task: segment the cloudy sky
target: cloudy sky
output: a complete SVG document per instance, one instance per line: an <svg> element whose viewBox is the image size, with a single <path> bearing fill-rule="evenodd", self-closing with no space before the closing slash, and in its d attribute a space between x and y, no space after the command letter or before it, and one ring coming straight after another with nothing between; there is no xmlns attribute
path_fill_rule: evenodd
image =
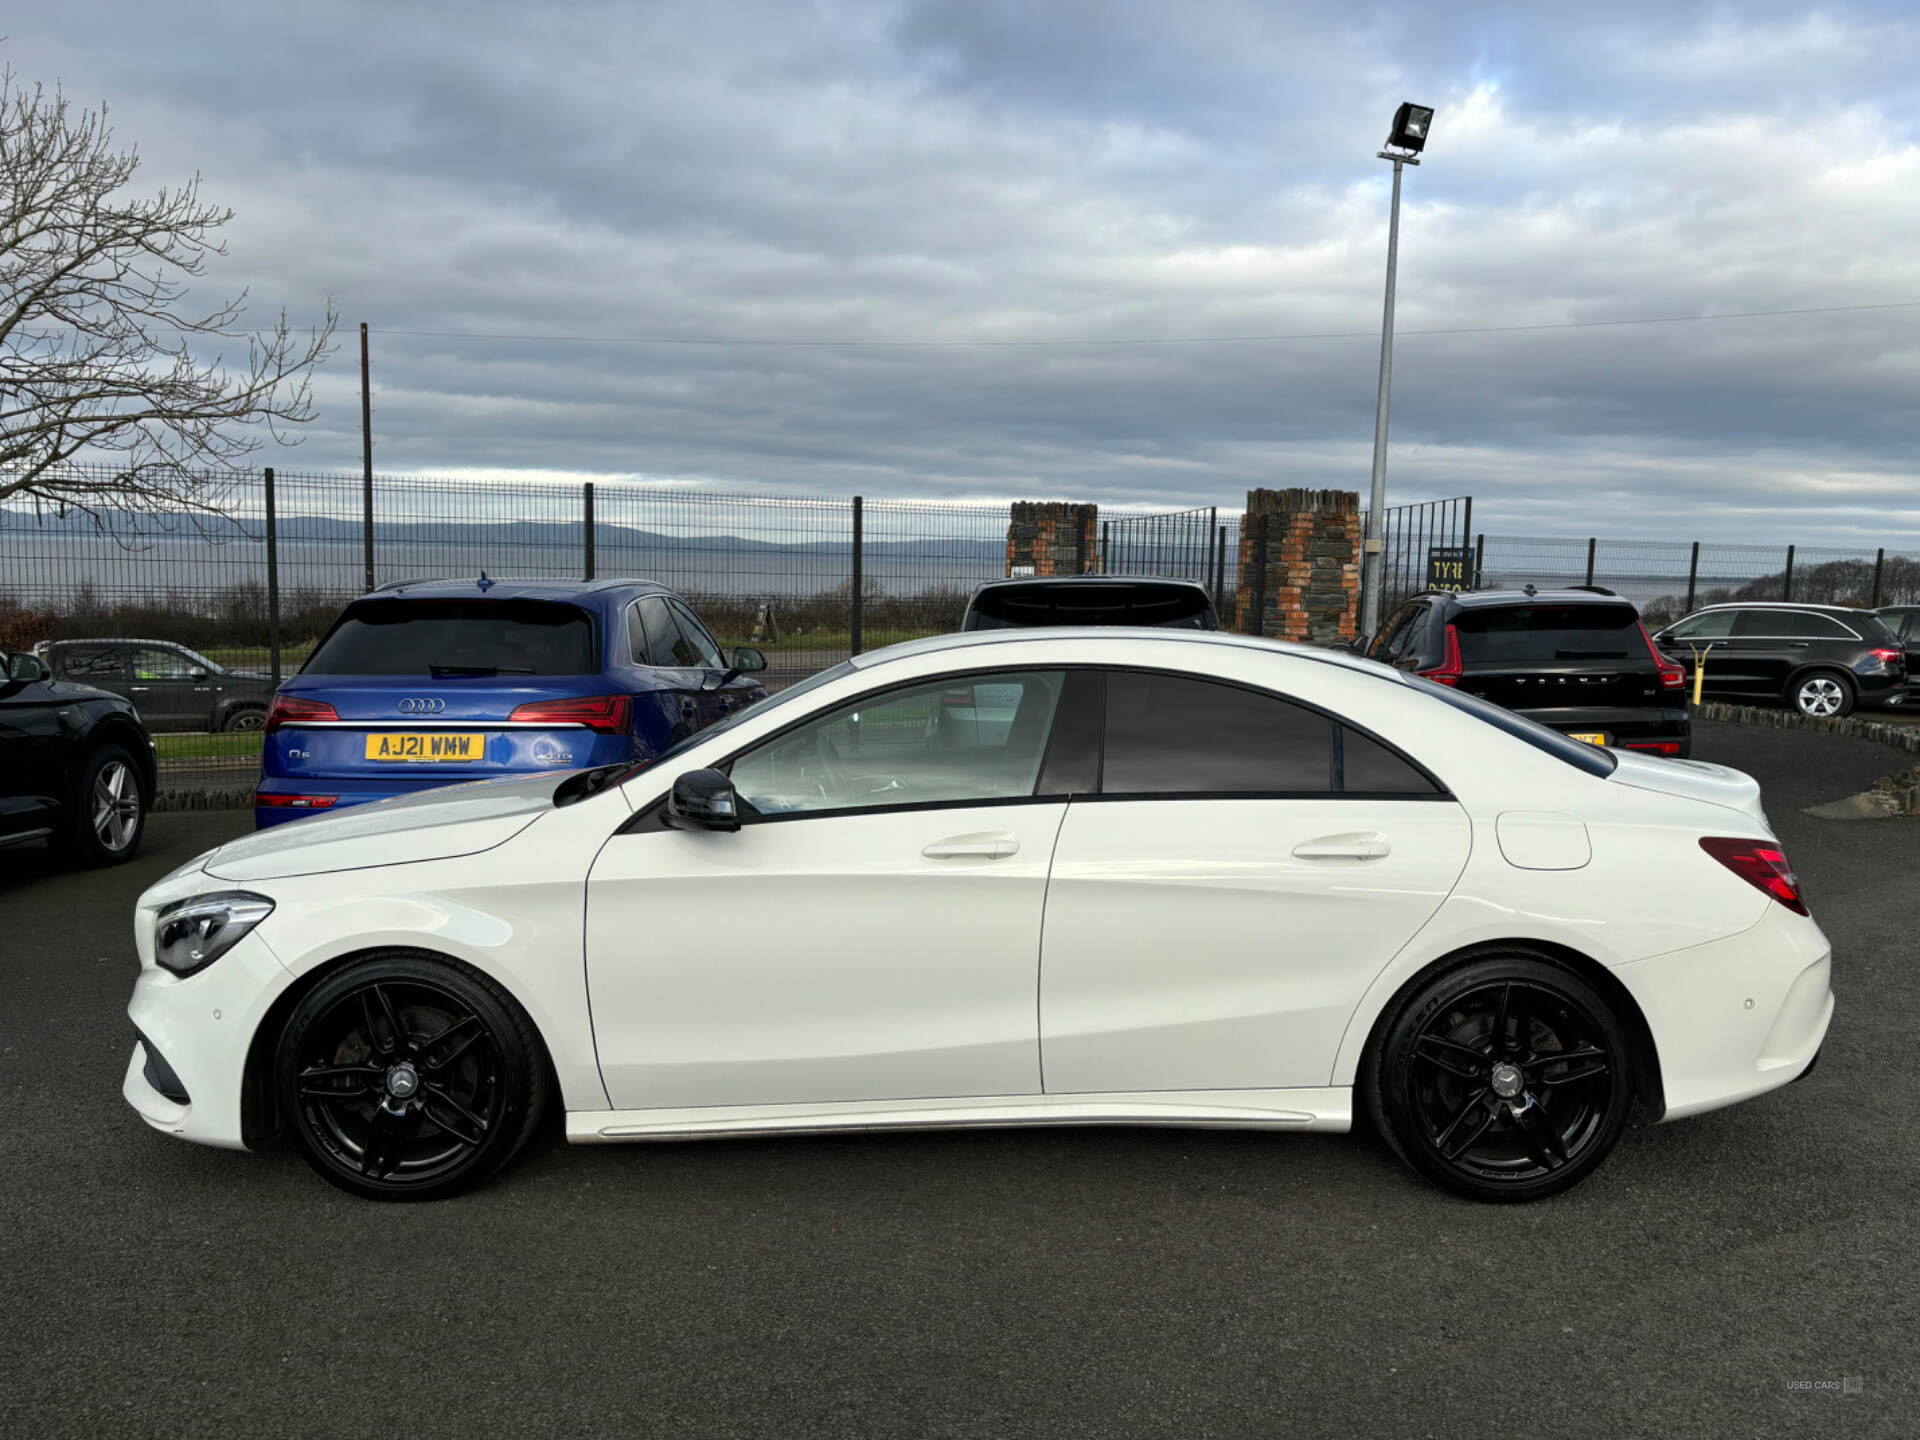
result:
<svg viewBox="0 0 1920 1440"><path fill-rule="evenodd" d="M239 212L210 288L251 287L255 317L341 310L348 342L319 379L319 417L286 465L356 469L360 450L355 324L372 326L376 463L383 471L629 475L752 490L1237 505L1250 485L1367 487L1390 168L1374 157L1400 99L1438 108L1427 164L1407 172L1389 487L1395 500L1471 493L1488 532L1920 544L1920 144L1920 23L1909 6L1388 6L1118 0L681 3L117 3L12 7L0 53L26 81L60 82L75 102L105 102L154 186L192 174ZM1594 322L1890 305L1830 313L1625 325Z"/></svg>

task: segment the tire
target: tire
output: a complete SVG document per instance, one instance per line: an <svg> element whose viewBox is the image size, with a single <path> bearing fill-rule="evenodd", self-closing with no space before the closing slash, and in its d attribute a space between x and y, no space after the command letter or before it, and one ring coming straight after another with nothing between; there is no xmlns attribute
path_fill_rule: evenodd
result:
<svg viewBox="0 0 1920 1440"><path fill-rule="evenodd" d="M57 839L57 847L71 862L88 867L103 867L127 862L137 853L144 833L147 809L145 787L133 756L119 744L104 744L90 753L81 764L68 799L65 824Z"/></svg>
<svg viewBox="0 0 1920 1440"><path fill-rule="evenodd" d="M1820 670L1806 673L1796 677L1789 685L1786 697L1788 703L1800 713L1813 718L1838 718L1849 714L1853 710L1856 698L1853 685L1847 677L1835 671Z"/></svg>
<svg viewBox="0 0 1920 1440"><path fill-rule="evenodd" d="M1429 980L1406 996L1383 1026L1362 1070L1368 1104L1376 1127L1394 1153L1418 1173L1455 1194L1483 1201L1520 1202L1545 1198L1576 1185L1601 1164L1624 1131L1632 1101L1630 1041L1611 1005L1572 970L1548 957L1522 953L1473 961Z"/></svg>
<svg viewBox="0 0 1920 1440"><path fill-rule="evenodd" d="M255 706L240 706L232 709L223 717L219 728L223 732L258 732L264 728L265 709Z"/></svg>
<svg viewBox="0 0 1920 1440"><path fill-rule="evenodd" d="M459 963L400 951L361 959L328 976L300 1001L288 1019L274 1055L274 1081L281 1117L305 1159L324 1178L352 1194L379 1200L438 1200L470 1190L493 1177L519 1152L538 1124L549 1094L547 1058L530 1021L516 1003L486 977Z"/></svg>

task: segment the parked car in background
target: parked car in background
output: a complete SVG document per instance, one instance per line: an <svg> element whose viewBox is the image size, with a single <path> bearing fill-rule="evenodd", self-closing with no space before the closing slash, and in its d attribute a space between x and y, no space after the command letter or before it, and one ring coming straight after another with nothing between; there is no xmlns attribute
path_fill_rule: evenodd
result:
<svg viewBox="0 0 1920 1440"><path fill-rule="evenodd" d="M1372 658L1485 699L1580 741L1678 758L1691 753L1684 671L1655 647L1632 604L1603 589L1581 587L1562 591L1429 592L1412 597L1392 612L1362 652Z"/></svg>
<svg viewBox="0 0 1920 1440"><path fill-rule="evenodd" d="M130 701L90 686L54 679L38 656L17 652L0 655L0 848L43 838L76 864L98 866L122 863L137 853L155 792L156 766L152 742Z"/></svg>
<svg viewBox="0 0 1920 1440"><path fill-rule="evenodd" d="M1901 642L1906 654L1910 695L1906 703L1918 703L1911 692L1916 683L1920 683L1920 605L1900 605L1881 608L1874 613Z"/></svg>
<svg viewBox="0 0 1920 1440"><path fill-rule="evenodd" d="M1091 575L1007 579L984 583L974 592L960 627L964 631L1053 626L1136 626L1213 631L1220 628L1211 598L1204 586L1191 580Z"/></svg>
<svg viewBox="0 0 1920 1440"><path fill-rule="evenodd" d="M1812 718L1846 716L1857 707L1879 708L1903 706L1909 695L1909 668L1903 643L1873 611L1834 606L1775 602L1733 602L1705 607L1661 630L1654 638L1662 650L1691 674L1698 651L1704 671L1703 696L1739 702L1785 703Z"/></svg>
<svg viewBox="0 0 1920 1440"><path fill-rule="evenodd" d="M90 685L124 697L134 705L147 729L157 733L189 731L256 731L262 728L273 689L270 676L257 672L229 670L186 646L158 640L101 638L44 642L34 650L50 667L55 678Z"/></svg>
<svg viewBox="0 0 1920 1440"><path fill-rule="evenodd" d="M254 816L259 827L449 783L649 759L697 731L765 697L764 687L749 674L767 668L763 653L743 646L728 656L685 602L657 583L631 580L580 582L477 579L391 583L349 604L297 674L284 682L268 713Z"/></svg>

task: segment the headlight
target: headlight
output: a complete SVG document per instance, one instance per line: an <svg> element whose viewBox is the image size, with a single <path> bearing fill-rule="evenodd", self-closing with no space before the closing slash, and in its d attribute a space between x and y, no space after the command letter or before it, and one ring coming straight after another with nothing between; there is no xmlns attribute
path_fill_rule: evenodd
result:
<svg viewBox="0 0 1920 1440"><path fill-rule="evenodd" d="M156 963L179 976L189 976L209 966L273 911L273 901L261 895L237 891L205 895L175 902L159 910L155 923L154 952Z"/></svg>

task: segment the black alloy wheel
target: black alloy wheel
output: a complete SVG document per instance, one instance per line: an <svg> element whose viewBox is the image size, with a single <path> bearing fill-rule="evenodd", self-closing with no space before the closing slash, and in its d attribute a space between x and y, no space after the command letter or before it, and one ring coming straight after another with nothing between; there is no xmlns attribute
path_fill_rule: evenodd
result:
<svg viewBox="0 0 1920 1440"><path fill-rule="evenodd" d="M1454 1192L1486 1201L1536 1200L1571 1187L1599 1166L1624 1130L1632 1099L1629 1046L1623 1027L1606 1000L1571 970L1542 957L1480 960L1438 977L1405 1000L1384 1032L1367 1069L1369 1103L1378 1129L1398 1155L1419 1172Z"/></svg>
<svg viewBox="0 0 1920 1440"><path fill-rule="evenodd" d="M451 962L403 954L362 959L328 977L297 1006L283 1033L275 1071L281 1112L307 1161L324 1177L352 1193L379 1199L444 1199L484 1182L506 1164L530 1136L546 1099L545 1061L529 1021L512 1000L478 972Z"/></svg>

